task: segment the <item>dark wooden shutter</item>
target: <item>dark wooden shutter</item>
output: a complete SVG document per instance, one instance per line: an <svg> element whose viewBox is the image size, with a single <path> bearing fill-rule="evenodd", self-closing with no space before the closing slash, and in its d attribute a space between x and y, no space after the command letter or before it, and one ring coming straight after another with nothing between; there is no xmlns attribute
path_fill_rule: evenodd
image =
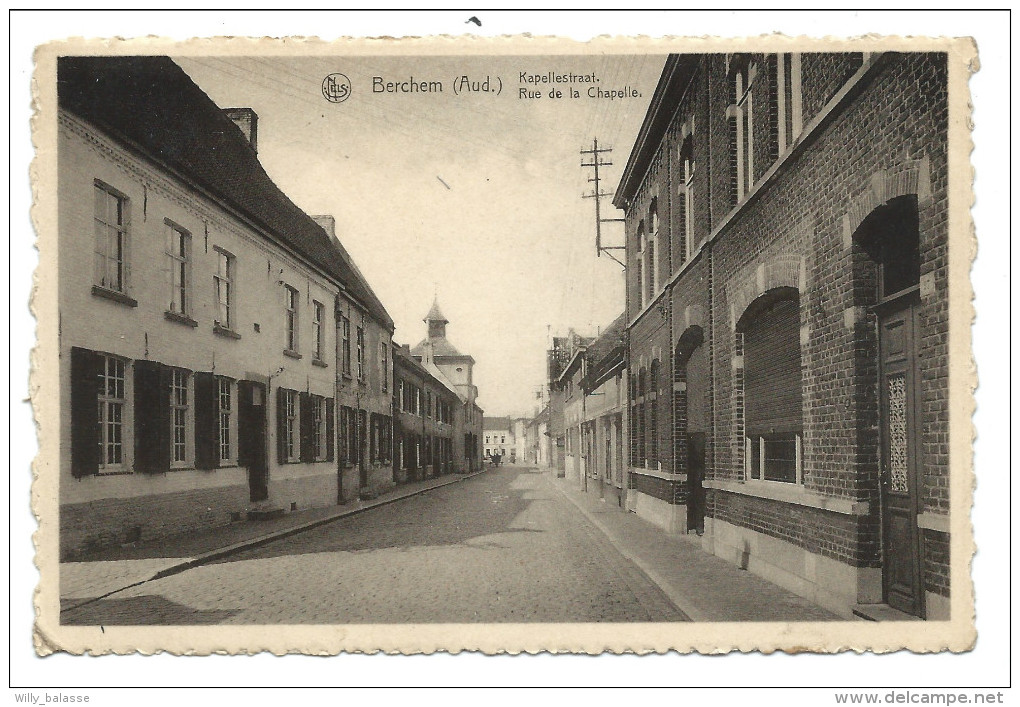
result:
<svg viewBox="0 0 1020 707"><path fill-rule="evenodd" d="M313 444L314 432L314 409L318 398L302 391L299 395L299 412L300 444L299 457L302 462L308 463L315 461L316 451Z"/></svg>
<svg viewBox="0 0 1020 707"><path fill-rule="evenodd" d="M168 471L171 459L171 410L170 405L171 369L157 362L140 360L134 363L135 463L136 470L147 473L162 473Z"/></svg>
<svg viewBox="0 0 1020 707"><path fill-rule="evenodd" d="M195 447L195 464L197 469L207 470L219 468L219 422L218 418L219 400L218 379L210 372L195 372L194 377L195 393L194 397Z"/></svg>
<svg viewBox="0 0 1020 707"><path fill-rule="evenodd" d="M335 425L334 420L335 416L334 405L335 402L333 398L327 398L325 403L326 409L326 418L325 422L326 432L326 457L327 461L334 461L335 457Z"/></svg>
<svg viewBox="0 0 1020 707"><path fill-rule="evenodd" d="M256 423L253 412L254 392L254 382L240 379L237 383L238 400L236 406L238 418L238 449L237 454L238 464L243 467L251 466L252 461L252 446L255 438L253 428Z"/></svg>
<svg viewBox="0 0 1020 707"><path fill-rule="evenodd" d="M760 311L744 328L745 412L746 428L750 436L781 432L794 432L802 429L802 391L800 345L799 304L797 296L778 300Z"/></svg>
<svg viewBox="0 0 1020 707"><path fill-rule="evenodd" d="M288 462L287 451L287 430L286 409L287 389L281 388L277 389L276 421L278 464L284 464Z"/></svg>
<svg viewBox="0 0 1020 707"><path fill-rule="evenodd" d="M73 476L78 478L97 473L101 457L100 439L98 424L98 397L104 360L102 356L93 351L72 346L71 353L71 471Z"/></svg>

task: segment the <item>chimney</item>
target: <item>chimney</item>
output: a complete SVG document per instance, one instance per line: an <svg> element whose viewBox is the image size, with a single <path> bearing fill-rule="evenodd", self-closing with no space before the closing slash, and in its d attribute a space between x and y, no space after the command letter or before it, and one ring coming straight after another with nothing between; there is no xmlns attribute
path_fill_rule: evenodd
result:
<svg viewBox="0 0 1020 707"><path fill-rule="evenodd" d="M319 226L323 228L330 238L336 240L336 231L335 227L336 223L334 216L330 215L313 215L312 218Z"/></svg>
<svg viewBox="0 0 1020 707"><path fill-rule="evenodd" d="M257 152L257 129L258 117L252 108L227 108L222 111L229 117L245 136L253 150Z"/></svg>

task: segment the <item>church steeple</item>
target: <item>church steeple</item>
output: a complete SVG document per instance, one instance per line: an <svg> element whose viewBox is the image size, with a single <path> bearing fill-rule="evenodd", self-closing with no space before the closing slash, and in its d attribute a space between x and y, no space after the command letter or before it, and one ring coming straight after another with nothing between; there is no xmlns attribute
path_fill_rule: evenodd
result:
<svg viewBox="0 0 1020 707"><path fill-rule="evenodd" d="M424 319L428 326L428 339L439 338L445 338L446 334L446 325L449 320L444 316L439 308L437 299L436 297L429 312Z"/></svg>

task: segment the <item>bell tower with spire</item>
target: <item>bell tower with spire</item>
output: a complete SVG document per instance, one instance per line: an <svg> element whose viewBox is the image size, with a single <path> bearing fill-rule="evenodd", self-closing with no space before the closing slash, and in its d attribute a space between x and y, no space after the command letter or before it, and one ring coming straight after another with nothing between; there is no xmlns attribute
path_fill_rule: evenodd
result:
<svg viewBox="0 0 1020 707"><path fill-rule="evenodd" d="M450 322L442 312L436 298L424 320L427 326L427 336L411 350L412 356L420 362L428 361L434 363L465 399L473 402L478 395L473 383L473 366L475 362L472 356L460 353L446 337L446 325Z"/></svg>
<svg viewBox="0 0 1020 707"><path fill-rule="evenodd" d="M428 328L428 339L446 338L446 325L449 321L442 313L439 307L437 299L434 299L433 305L424 320Z"/></svg>

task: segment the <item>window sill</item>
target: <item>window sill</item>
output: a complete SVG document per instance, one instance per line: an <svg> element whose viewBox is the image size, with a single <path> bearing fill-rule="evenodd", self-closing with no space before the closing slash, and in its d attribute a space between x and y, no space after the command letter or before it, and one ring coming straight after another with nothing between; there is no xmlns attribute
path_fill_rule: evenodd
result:
<svg viewBox="0 0 1020 707"><path fill-rule="evenodd" d="M153 476L160 473L165 474L186 471L195 471L196 467L192 464L184 464L180 465L172 465L160 472L140 472L142 475Z"/></svg>
<svg viewBox="0 0 1020 707"><path fill-rule="evenodd" d="M93 296L99 297L131 307L138 307L138 301L123 293L112 290L99 286L93 286L91 292Z"/></svg>
<svg viewBox="0 0 1020 707"><path fill-rule="evenodd" d="M328 364L322 360L317 358L313 358L311 362L313 366L324 368L328 368Z"/></svg>
<svg viewBox="0 0 1020 707"><path fill-rule="evenodd" d="M164 316L168 321L170 321L194 328L198 327L198 322L186 315L169 311L165 311Z"/></svg>
<svg viewBox="0 0 1020 707"><path fill-rule="evenodd" d="M921 529L925 529L948 534L951 532L950 519L948 515L926 511L917 515L917 527Z"/></svg>
<svg viewBox="0 0 1020 707"><path fill-rule="evenodd" d="M744 482L716 479L707 479L702 482L704 487L741 495L814 508L851 516L866 516L869 512L869 502L844 498L837 498L816 493L794 484L754 480Z"/></svg>
<svg viewBox="0 0 1020 707"><path fill-rule="evenodd" d="M661 470L657 468L651 468L636 466L632 466L627 469L632 474L641 475L668 480L677 481L683 481L687 479L687 474L682 472L670 472Z"/></svg>
<svg viewBox="0 0 1020 707"><path fill-rule="evenodd" d="M284 355L291 358L299 360L303 358L301 354L296 351L289 349L285 349L283 352Z"/></svg>
<svg viewBox="0 0 1020 707"><path fill-rule="evenodd" d="M136 473L131 470L121 469L123 470L98 471L90 476L105 477L109 477L133 475ZM80 480L91 475L85 475L78 478Z"/></svg>
<svg viewBox="0 0 1020 707"><path fill-rule="evenodd" d="M233 330L214 323L213 330L214 333L225 338L237 340L242 338L240 334Z"/></svg>

